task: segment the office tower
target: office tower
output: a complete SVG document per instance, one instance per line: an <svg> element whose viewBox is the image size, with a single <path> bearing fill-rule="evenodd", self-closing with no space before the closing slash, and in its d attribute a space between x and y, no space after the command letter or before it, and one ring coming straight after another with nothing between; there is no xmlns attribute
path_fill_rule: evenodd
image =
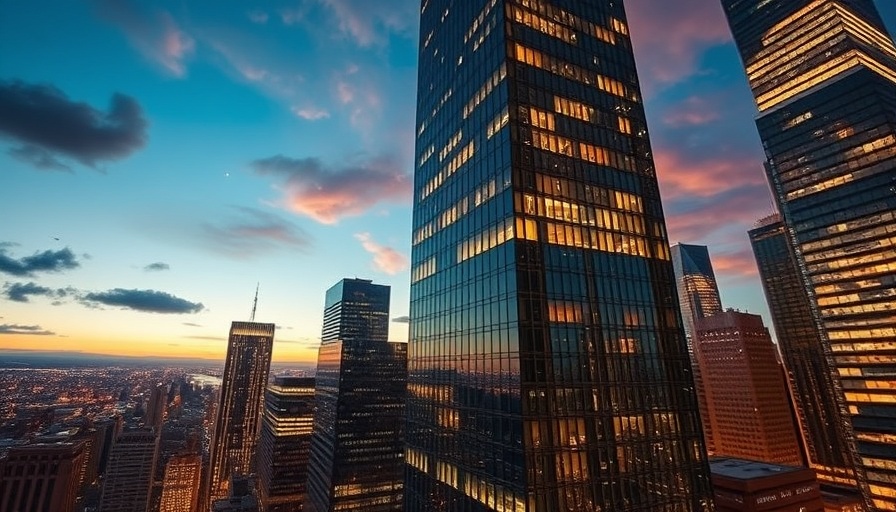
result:
<svg viewBox="0 0 896 512"><path fill-rule="evenodd" d="M775 329L777 339L790 381L809 467L816 471L820 483L856 486L849 429L838 405L842 394L838 379L833 378L832 363L825 351L820 332L813 320L810 299L795 262L785 227L778 214L759 221L749 235Z"/></svg>
<svg viewBox="0 0 896 512"><path fill-rule="evenodd" d="M12 448L4 458L0 460L0 511L37 511L74 512L76 499L78 495L81 469L87 456L84 441L48 444L40 443Z"/></svg>
<svg viewBox="0 0 896 512"><path fill-rule="evenodd" d="M695 355L702 372L706 390L707 408L712 428L717 455L802 467L802 458L790 407L788 391L771 338L760 316L729 310L709 317L697 319L695 323Z"/></svg>
<svg viewBox="0 0 896 512"><path fill-rule="evenodd" d="M896 226L896 48L871 0L796 0L784 2L722 1L759 110L756 122L767 155L767 172L784 223L788 230L802 281L809 290L813 319L820 328L825 353L831 357L843 394L838 403L851 421L856 476L869 508L896 511L896 389L893 385L896 294L896 237L892 236Z"/></svg>
<svg viewBox="0 0 896 512"><path fill-rule="evenodd" d="M231 327L218 407L210 459L209 478L207 488L209 502L227 496L229 483L232 475L248 475L254 472L255 457L263 407L264 395L269 372L275 327L274 324L234 321Z"/></svg>
<svg viewBox="0 0 896 512"><path fill-rule="evenodd" d="M159 438L153 429L143 428L122 432L112 447L106 475L104 480L100 499L99 512L148 512L149 500L159 448Z"/></svg>
<svg viewBox="0 0 896 512"><path fill-rule="evenodd" d="M369 512L402 511L404 460L405 398L407 378L407 352L405 343L388 342L388 323L389 287L367 281L346 279L332 287L326 294L324 329L315 380L315 409L312 434L306 510L317 511L363 510ZM346 339L335 339L331 333L342 333Z"/></svg>
<svg viewBox="0 0 896 512"><path fill-rule="evenodd" d="M694 336L694 323L696 319L711 316L722 311L721 300L707 246L680 244L671 245L672 259L685 333L688 339L692 340Z"/></svg>
<svg viewBox="0 0 896 512"><path fill-rule="evenodd" d="M314 405L315 379L306 377L276 376L273 384L268 386L265 398L265 409L258 451L258 476L259 498L267 512L301 512L306 495Z"/></svg>
<svg viewBox="0 0 896 512"><path fill-rule="evenodd" d="M714 458L710 463L717 512L752 512L758 510L765 512L826 512L815 474L810 469L732 458Z"/></svg>
<svg viewBox="0 0 896 512"><path fill-rule="evenodd" d="M253 479L243 476L234 475L230 479L228 495L224 498L214 501L211 508L211 512L259 512L260 508L255 490L255 483Z"/></svg>
<svg viewBox="0 0 896 512"><path fill-rule="evenodd" d="M373 285L371 280L357 279L343 279L326 292L321 341L326 342L335 340L350 341L356 339L386 341L388 337L390 291L388 286Z"/></svg>
<svg viewBox="0 0 896 512"><path fill-rule="evenodd" d="M167 401L168 389L168 384L159 383L152 386L146 407L146 412L144 418L144 423L147 427L151 427L159 431L161 428L165 418L165 409Z"/></svg>
<svg viewBox="0 0 896 512"><path fill-rule="evenodd" d="M201 455L196 454L178 454L171 457L166 465L159 508L159 512L198 512L198 503L202 465Z"/></svg>
<svg viewBox="0 0 896 512"><path fill-rule="evenodd" d="M422 1L419 65L410 319L406 510L587 510L704 510L711 497L694 385L676 297L673 270L623 2L551 0Z"/></svg>
<svg viewBox="0 0 896 512"><path fill-rule="evenodd" d="M712 424L707 416L706 395L700 368L695 359L693 350L694 324L696 319L713 315L722 311L721 301L707 246L676 244L671 247L673 266L676 282L680 307L690 359L693 371L704 437L708 453L711 455L716 452L713 440Z"/></svg>

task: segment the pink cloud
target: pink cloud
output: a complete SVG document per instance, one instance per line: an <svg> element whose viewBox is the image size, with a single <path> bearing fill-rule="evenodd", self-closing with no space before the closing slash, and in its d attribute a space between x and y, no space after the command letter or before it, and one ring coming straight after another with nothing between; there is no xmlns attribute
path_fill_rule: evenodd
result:
<svg viewBox="0 0 896 512"><path fill-rule="evenodd" d="M723 275L729 278L740 279L754 278L759 275L754 256L750 247L746 247L734 252L727 252L713 253L711 258L714 271L718 275Z"/></svg>
<svg viewBox="0 0 896 512"><path fill-rule="evenodd" d="M293 106L291 110L297 116L305 120L314 121L330 117L330 113L325 110L315 107L310 107L302 108Z"/></svg>
<svg viewBox="0 0 896 512"><path fill-rule="evenodd" d="M360 215L378 203L387 202L407 203L411 196L412 181L409 175L400 169L393 157L382 157L361 161L352 161L337 167L326 167L317 158L294 159L279 155L255 161L251 164L258 174L277 177L283 180L279 187L283 193L282 205L293 212L307 216L325 224L334 224L344 217Z"/></svg>
<svg viewBox="0 0 896 512"><path fill-rule="evenodd" d="M391 247L384 246L379 244L373 240L370 234L365 232L356 234L355 238L360 241L364 250L373 255L373 264L374 268L388 274L393 275L408 269L408 258Z"/></svg>
<svg viewBox="0 0 896 512"><path fill-rule="evenodd" d="M340 32L351 38L358 46L365 47L385 44L390 33L397 33L411 37L417 20L419 3L406 0L382 0L374 3L368 0L319 0L331 10L337 21Z"/></svg>
<svg viewBox="0 0 896 512"><path fill-rule="evenodd" d="M721 106L713 103L705 98L696 96L692 96L684 100L674 104L663 114L663 123L675 128L705 125L720 119L719 110Z"/></svg>
<svg viewBox="0 0 896 512"><path fill-rule="evenodd" d="M739 157L728 159L718 156L712 156L703 160L697 160L675 150L659 149L653 154L663 198L667 200L695 196L704 197L712 196L737 187L762 185L766 183L763 173L757 162L749 157Z"/></svg>
<svg viewBox="0 0 896 512"><path fill-rule="evenodd" d="M129 1L96 0L95 3L102 17L119 27L125 34L132 46L146 58L160 65L173 75L179 77L185 76L187 70L185 61L195 51L195 41L184 31L179 26L171 15L165 11L148 12L136 4Z"/></svg>
<svg viewBox="0 0 896 512"><path fill-rule="evenodd" d="M217 253L237 259L248 259L271 251L287 249L293 251L297 250L304 251L310 247L311 239L304 231L279 217L263 210L243 207L234 207L230 218L223 222L202 224L200 240L205 242Z"/></svg>
<svg viewBox="0 0 896 512"><path fill-rule="evenodd" d="M631 27L630 31L642 85L650 86L676 83L698 72L699 56L707 48L730 41L731 37L724 13L718 0L629 0L625 5Z"/></svg>

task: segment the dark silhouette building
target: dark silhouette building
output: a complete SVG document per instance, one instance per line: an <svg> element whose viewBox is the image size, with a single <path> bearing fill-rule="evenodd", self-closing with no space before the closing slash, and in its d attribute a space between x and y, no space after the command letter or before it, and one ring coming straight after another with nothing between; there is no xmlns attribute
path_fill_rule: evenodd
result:
<svg viewBox="0 0 896 512"><path fill-rule="evenodd" d="M37 511L74 512L80 484L80 476L88 455L85 441L76 441L47 444L39 443L12 448L4 458L0 459L0 511Z"/></svg>
<svg viewBox="0 0 896 512"><path fill-rule="evenodd" d="M790 382L808 464L817 474L821 483L857 487L847 424L839 406L842 395L839 379L833 377L833 362L825 352L821 334L813 319L810 298L802 279L787 238L786 227L777 214L760 221L749 234L782 356Z"/></svg>
<svg viewBox="0 0 896 512"><path fill-rule="evenodd" d="M717 455L755 460L792 466L801 466L803 462L793 417L791 411L789 394L772 340L760 316L729 310L709 317L697 319L695 323L695 355L701 370L706 388L707 412L712 428Z"/></svg>
<svg viewBox="0 0 896 512"><path fill-rule="evenodd" d="M255 471L256 452L261 423L264 395L269 373L275 327L272 323L232 322L215 426L211 449L208 485L208 501L227 497L229 483L233 475L250 475Z"/></svg>
<svg viewBox="0 0 896 512"><path fill-rule="evenodd" d="M405 343L388 342L389 287L373 284L369 281L345 279L333 287L326 294L324 329L315 380L315 404L308 483L308 495L304 510L319 511L361 510L372 512L402 510L404 457L405 400L407 377L407 352ZM347 339L334 339L334 332L342 333ZM333 311L340 311L338 315L326 316Z"/></svg>
<svg viewBox="0 0 896 512"><path fill-rule="evenodd" d="M297 512L302 510L306 497L314 405L315 379L306 377L277 376L267 389L263 422L258 451L258 484L260 500L267 512Z"/></svg>
<svg viewBox="0 0 896 512"><path fill-rule="evenodd" d="M551 0L421 1L412 251L409 359L406 510L554 510L703 510L710 507L711 494L695 391L676 295L673 268L623 2Z"/></svg>
<svg viewBox="0 0 896 512"><path fill-rule="evenodd" d="M147 512L149 508L149 501L159 449L159 437L154 430L146 428L123 431L112 446L107 469L103 483L98 512Z"/></svg>
<svg viewBox="0 0 896 512"><path fill-rule="evenodd" d="M893 234L896 229L896 48L871 0L799 0L772 2L722 1L759 111L756 122L766 152L768 177L790 239L802 282L809 291L813 322L819 327L824 353L834 364L832 377L839 380L842 393L836 402L850 420L855 473L868 508L896 511L896 388L893 384L896 331L896 238Z"/></svg>

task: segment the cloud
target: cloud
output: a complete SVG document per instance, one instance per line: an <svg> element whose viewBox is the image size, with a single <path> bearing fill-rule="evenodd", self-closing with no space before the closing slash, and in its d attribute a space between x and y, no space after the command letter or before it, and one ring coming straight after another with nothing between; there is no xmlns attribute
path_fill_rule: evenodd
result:
<svg viewBox="0 0 896 512"><path fill-rule="evenodd" d="M293 106L291 110L295 115L305 120L314 121L330 117L330 113L325 110L314 107L310 107L302 108Z"/></svg>
<svg viewBox="0 0 896 512"><path fill-rule="evenodd" d="M67 247L61 250L57 251L48 250L18 259L14 259L6 254L6 246L0 245L0 272L4 272L9 274L21 277L34 275L35 272L57 272L68 269L73 269L80 266L73 252Z"/></svg>
<svg viewBox="0 0 896 512"><path fill-rule="evenodd" d="M202 325L191 322L183 322L182 324L189 327L202 327Z"/></svg>
<svg viewBox="0 0 896 512"><path fill-rule="evenodd" d="M146 265L143 270L150 272L153 271L163 271L170 270L170 265L166 263L162 262L157 262Z"/></svg>
<svg viewBox="0 0 896 512"><path fill-rule="evenodd" d="M133 47L146 58L159 64L171 74L177 77L184 77L187 71L185 61L195 51L195 41L179 27L171 15L167 11L157 10L151 12L129 0L93 0L101 17L114 24L122 30Z"/></svg>
<svg viewBox="0 0 896 512"><path fill-rule="evenodd" d="M720 234L730 233L729 237L739 241L742 245L747 244L746 231L750 229L756 220L768 214L773 202L767 185L747 185L735 188L723 190L714 195L703 197L682 198L666 202L666 216L669 240L682 242L707 244L715 232L715 243L721 241Z"/></svg>
<svg viewBox="0 0 896 512"><path fill-rule="evenodd" d="M50 288L41 286L33 282L26 283L6 283L4 287L4 292L9 300L17 302L28 303L30 296L44 296L56 298L63 298L70 294L74 290L58 289L54 290Z"/></svg>
<svg viewBox="0 0 896 512"><path fill-rule="evenodd" d="M257 24L266 24L269 18L269 16L267 12L260 10L254 10L247 13L249 20Z"/></svg>
<svg viewBox="0 0 896 512"><path fill-rule="evenodd" d="M673 128L698 126L710 123L719 119L722 111L721 106L714 103L704 97L698 96L690 96L684 100L673 104L663 114L663 120L664 124Z"/></svg>
<svg viewBox="0 0 896 512"><path fill-rule="evenodd" d="M374 241L369 233L358 233L354 237L360 241L362 246L366 251L374 256L373 261L374 268L382 272L393 275L408 269L408 259L393 248L381 245Z"/></svg>
<svg viewBox="0 0 896 512"><path fill-rule="evenodd" d="M410 317L405 315L406 316L402 316L395 318L392 319L392 322L409 324L410 322Z"/></svg>
<svg viewBox="0 0 896 512"><path fill-rule="evenodd" d="M55 333L44 329L37 325L0 324L0 335L8 334L23 335L55 335Z"/></svg>
<svg viewBox="0 0 896 512"><path fill-rule="evenodd" d="M729 42L731 37L726 18L718 0L631 0L625 4L641 83L649 87L660 87L679 82L683 79L696 73L702 52L709 47Z"/></svg>
<svg viewBox="0 0 896 512"><path fill-rule="evenodd" d="M276 215L258 209L243 207L233 207L234 216L228 221L216 224L207 223L202 225L203 239L210 243L214 250L225 255L241 259L255 256L265 252L285 248L304 251L311 247L311 237L298 227Z"/></svg>
<svg viewBox="0 0 896 512"><path fill-rule="evenodd" d="M695 155L679 151L660 149L655 153L654 157L663 198L667 200L691 197L705 197L715 195L726 190L747 185L754 186L765 185L766 181L760 167L754 159L739 155L727 158L714 155Z"/></svg>
<svg viewBox="0 0 896 512"><path fill-rule="evenodd" d="M253 39L245 34L230 30L219 29L205 31L203 39L223 60L226 70L238 74L240 78L258 88L266 94L279 99L293 98L298 94L299 84L304 83L304 76L286 66L275 57L279 53L263 43Z"/></svg>
<svg viewBox="0 0 896 512"><path fill-rule="evenodd" d="M283 193L282 205L295 213L305 215L325 224L334 224L344 217L360 215L377 203L389 201L407 202L411 196L412 183L410 177L401 170L393 157L387 156L349 162L334 168L325 167L318 158L295 159L278 155L254 161L252 166L257 174L264 176L273 176L283 180L280 187Z"/></svg>
<svg viewBox="0 0 896 512"><path fill-rule="evenodd" d="M330 10L335 18L340 32L352 40L359 46L364 47L385 45L388 41L389 36L393 34L405 37L412 37L418 16L419 3L411 0L386 0L378 2L370 2L366 0L319 0L322 4Z"/></svg>
<svg viewBox="0 0 896 512"><path fill-rule="evenodd" d="M168 293L159 291L115 288L104 292L92 292L84 295L82 301L89 305L100 304L111 306L116 306L137 311L167 314L174 314L197 313L203 310L204 306L200 303L191 302Z"/></svg>
<svg viewBox="0 0 896 512"><path fill-rule="evenodd" d="M60 170L62 165L48 153L60 153L73 158L86 165L94 168L97 161L118 159L127 156L145 144L147 123L143 116L141 107L133 98L117 93L112 96L108 113L104 113L87 104L72 101L60 90L50 85L29 84L17 80L0 82L0 133L24 143L24 147L13 151L13 156L29 161L41 168L54 168Z"/></svg>
<svg viewBox="0 0 896 512"><path fill-rule="evenodd" d="M17 148L13 148L8 151L9 155L19 160L29 164L38 169L45 170L69 172L73 172L71 168L55 158L53 154L46 150L37 146L31 145L25 145Z"/></svg>
<svg viewBox="0 0 896 512"><path fill-rule="evenodd" d="M753 253L751 248L747 247L731 252L717 252L712 255L712 263L715 273L732 277L735 279L751 279L758 276L758 271ZM744 237L748 236L744 233Z"/></svg>

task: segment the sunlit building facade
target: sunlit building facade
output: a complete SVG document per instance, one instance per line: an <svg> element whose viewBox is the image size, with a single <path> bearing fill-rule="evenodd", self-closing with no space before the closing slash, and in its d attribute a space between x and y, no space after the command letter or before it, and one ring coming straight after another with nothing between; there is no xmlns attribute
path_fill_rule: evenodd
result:
<svg viewBox="0 0 896 512"><path fill-rule="evenodd" d="M819 481L823 483L855 487L856 483L849 428L846 417L841 410L842 392L832 370L833 363L825 351L820 332L814 320L809 296L796 264L785 226L777 214L759 221L749 235L775 330L777 342L781 352L790 382L808 465L817 473Z"/></svg>
<svg viewBox="0 0 896 512"><path fill-rule="evenodd" d="M228 488L232 475L245 476L255 472L256 452L260 430L265 391L269 373L275 328L275 324L234 321L231 326L213 439L211 448L208 487L208 501L224 498L228 495Z"/></svg>
<svg viewBox="0 0 896 512"><path fill-rule="evenodd" d="M306 496L314 406L315 388L315 378L304 377L276 376L268 387L265 399L265 409L258 451L258 479L259 497L266 512L297 512L302 510Z"/></svg>
<svg viewBox="0 0 896 512"><path fill-rule="evenodd" d="M676 297L673 269L624 9L621 1L480 0L463 2L424 0L421 7L409 353L406 511L705 510L711 497L694 385Z"/></svg>
<svg viewBox="0 0 896 512"><path fill-rule="evenodd" d="M760 316L731 310L711 316L697 319L695 323L694 342L695 355L701 370L706 390L707 415L712 426L716 455L748 459L792 466L803 466L803 461L795 423L791 411L789 393L772 340Z"/></svg>
<svg viewBox="0 0 896 512"><path fill-rule="evenodd" d="M304 510L319 512L351 511L380 512L403 511L405 403L407 376L407 344L387 341L390 287L363 280L346 279L332 287L326 294L324 329L315 379L315 408L311 440L307 498ZM328 320L328 312L340 310L339 320ZM335 339L327 332L342 332L346 339Z"/></svg>
<svg viewBox="0 0 896 512"><path fill-rule="evenodd" d="M178 454L172 456L166 465L159 508L159 512L197 512L202 465L200 454Z"/></svg>
<svg viewBox="0 0 896 512"><path fill-rule="evenodd" d="M766 151L769 178L784 222L792 239L797 264L810 295L813 318L820 329L825 351L831 355L842 392L839 404L850 419L857 478L869 508L896 511L896 316L896 146L896 48L871 0L796 0L785 2L722 0L760 113L756 122Z"/></svg>

